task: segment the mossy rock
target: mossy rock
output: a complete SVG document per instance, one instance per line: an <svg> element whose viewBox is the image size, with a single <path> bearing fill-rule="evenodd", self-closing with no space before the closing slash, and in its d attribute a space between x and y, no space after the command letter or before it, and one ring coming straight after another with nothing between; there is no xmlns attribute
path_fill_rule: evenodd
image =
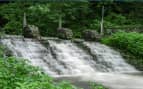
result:
<svg viewBox="0 0 143 89"><path fill-rule="evenodd" d="M72 39L73 35L73 33L71 29L65 28L59 28L61 29L57 29L57 36L62 39Z"/></svg>
<svg viewBox="0 0 143 89"><path fill-rule="evenodd" d="M82 36L85 40L90 41L99 41L101 37L99 34L96 30L85 30L84 32L83 30Z"/></svg>
<svg viewBox="0 0 143 89"><path fill-rule="evenodd" d="M23 30L23 36L27 38L40 38L40 35L38 27L34 25L28 25L24 27Z"/></svg>

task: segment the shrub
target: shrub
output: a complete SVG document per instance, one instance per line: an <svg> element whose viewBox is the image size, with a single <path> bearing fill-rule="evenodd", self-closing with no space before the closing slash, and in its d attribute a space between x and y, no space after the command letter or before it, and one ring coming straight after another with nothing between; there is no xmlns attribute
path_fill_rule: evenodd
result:
<svg viewBox="0 0 143 89"><path fill-rule="evenodd" d="M116 47L120 49L122 49L131 53L136 56L141 57L143 58L143 34L132 32L128 33L124 32L119 32L114 34L110 37L106 38L105 38L101 41L104 43L110 45L114 47Z"/></svg>
<svg viewBox="0 0 143 89"><path fill-rule="evenodd" d="M3 57L4 53L5 46L4 48L4 46L0 46L0 57Z"/></svg>
<svg viewBox="0 0 143 89"><path fill-rule="evenodd" d="M91 89L109 89L107 88L106 88L100 84L95 83L91 83Z"/></svg>
<svg viewBox="0 0 143 89"><path fill-rule="evenodd" d="M64 81L63 82L59 82L59 83L53 81L53 78L49 77L48 75L43 73L38 67L34 67L26 63L29 62L23 59L18 59L14 57L4 57L5 52L6 48L6 47L0 45L0 89L80 89L78 88L77 88L69 83Z"/></svg>
<svg viewBox="0 0 143 89"><path fill-rule="evenodd" d="M26 64L26 61L22 59L17 59L13 57L8 57L10 58L0 58L0 89L79 89L70 84L66 82L56 83L54 82L52 78L47 75L43 73L37 68L30 65Z"/></svg>
<svg viewBox="0 0 143 89"><path fill-rule="evenodd" d="M112 35L113 36L107 37L102 39L102 43L106 44L119 49L123 51L125 54L122 54L128 59L127 61L132 64L134 65L141 70L143 70L143 34L138 33L134 32L127 33L125 32L118 32Z"/></svg>

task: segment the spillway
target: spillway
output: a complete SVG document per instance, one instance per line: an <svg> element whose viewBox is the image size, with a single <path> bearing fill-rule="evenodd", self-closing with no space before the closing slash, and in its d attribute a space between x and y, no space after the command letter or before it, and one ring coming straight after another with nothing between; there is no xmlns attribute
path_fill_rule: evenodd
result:
<svg viewBox="0 0 143 89"><path fill-rule="evenodd" d="M8 36L10 37L3 38L0 40L0 44L1 43L7 47L12 51L14 56L26 59L28 59L29 63L29 64L40 67L40 68L44 70L44 72L54 77L80 77L80 79L84 81L86 80L99 82L111 88L112 89L131 89L131 88L130 84L134 83L127 79L133 79L133 81L137 81L134 86L132 85L133 89L142 89L137 87L143 87L143 82L142 77L137 77L132 75L124 74L127 73L135 73L139 71L134 68L134 67L127 63L124 59L120 54L120 53L105 45L95 42L87 42L85 41L81 43L85 49L76 45L79 44L68 40L59 40L55 39L45 40L48 44L44 44L44 43L34 39L18 37L12 36ZM137 82L138 81L140 81L140 83ZM88 49L88 51L85 50Z"/></svg>

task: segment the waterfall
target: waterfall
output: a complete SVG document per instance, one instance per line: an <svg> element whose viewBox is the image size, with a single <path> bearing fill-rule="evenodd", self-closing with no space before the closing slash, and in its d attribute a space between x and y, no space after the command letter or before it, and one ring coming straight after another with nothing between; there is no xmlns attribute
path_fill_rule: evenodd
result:
<svg viewBox="0 0 143 89"><path fill-rule="evenodd" d="M119 52L117 52L110 48L106 46L99 43L93 42L83 42L84 47L85 46L91 51L92 55L89 54L91 53L88 53L83 49L79 47L74 43L70 41L66 40L53 40L55 39L46 40L44 40L48 42L47 46L44 45L40 42L34 39L30 39L18 37L10 36L11 37L1 39L1 43L9 48L13 53L16 57L21 57L25 59L28 59L32 65L36 66L41 67L44 71L52 76L67 76L65 75L71 76L87 74L91 74L99 72L136 72L137 70L133 67L125 62L123 58L121 56ZM94 57L93 56L93 55L97 57L96 58Z"/></svg>
<svg viewBox="0 0 143 89"><path fill-rule="evenodd" d="M86 47L90 50L91 54L96 56L96 60L97 64L102 65L102 68L109 72L125 72L123 73L132 72L137 72L137 70L132 66L125 62L125 61L119 52L116 51L105 45L95 42L83 42L83 46L84 44L85 46Z"/></svg>
<svg viewBox="0 0 143 89"><path fill-rule="evenodd" d="M45 72L49 74L50 75L54 75L52 76L59 74L56 72L56 68L53 68L53 66L58 68L59 67L55 66L59 64L54 59L51 54L49 50L45 47L38 41L34 39L23 39L20 37L11 36L5 39L1 39L1 43L7 47L12 51L14 56L26 59L28 59L29 62L30 60L30 64L36 66L37 66L43 69L44 71Z"/></svg>
<svg viewBox="0 0 143 89"><path fill-rule="evenodd" d="M62 72L61 70L62 74L69 75L69 74L72 75L79 75L87 73L94 73L96 69L97 68L92 67L97 63L95 62L89 59L91 59L91 56L86 54L83 50L79 49L75 44L70 41L58 41L51 40L49 41L50 45L51 49L52 47L53 53L55 53L57 61L62 64L63 64L64 68L61 68Z"/></svg>
<svg viewBox="0 0 143 89"><path fill-rule="evenodd" d="M112 89L142 89L143 82L143 78L140 76L135 76L127 74L128 72L135 73L139 71L134 68L134 67L125 62L123 58L120 54L120 53L105 45L95 42L88 42L84 41L79 43L75 43L71 41L67 40L62 40L51 38L53 39L46 38L43 40L44 42L33 39L27 38L23 38L20 36L8 36L1 39L0 38L0 43L1 43L7 47L12 51L14 56L26 59L28 59L28 63L32 65L40 67L46 73L54 77L62 78L66 77L70 77L72 80L72 76L73 77L80 81L95 81L101 83L106 86Z"/></svg>

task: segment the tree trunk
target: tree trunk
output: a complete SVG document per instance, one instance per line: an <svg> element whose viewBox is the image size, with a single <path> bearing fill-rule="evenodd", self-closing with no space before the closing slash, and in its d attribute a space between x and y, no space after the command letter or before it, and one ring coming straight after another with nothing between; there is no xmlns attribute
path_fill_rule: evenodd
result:
<svg viewBox="0 0 143 89"><path fill-rule="evenodd" d="M24 13L23 22L23 28L27 26L27 24L26 13Z"/></svg>
<svg viewBox="0 0 143 89"><path fill-rule="evenodd" d="M100 26L101 24L100 34L103 35L104 35L104 24L103 26L104 22L104 6L102 6L102 16Z"/></svg>
<svg viewBox="0 0 143 89"><path fill-rule="evenodd" d="M62 28L62 15L59 15L59 19L58 24L59 22L58 27L58 28Z"/></svg>

